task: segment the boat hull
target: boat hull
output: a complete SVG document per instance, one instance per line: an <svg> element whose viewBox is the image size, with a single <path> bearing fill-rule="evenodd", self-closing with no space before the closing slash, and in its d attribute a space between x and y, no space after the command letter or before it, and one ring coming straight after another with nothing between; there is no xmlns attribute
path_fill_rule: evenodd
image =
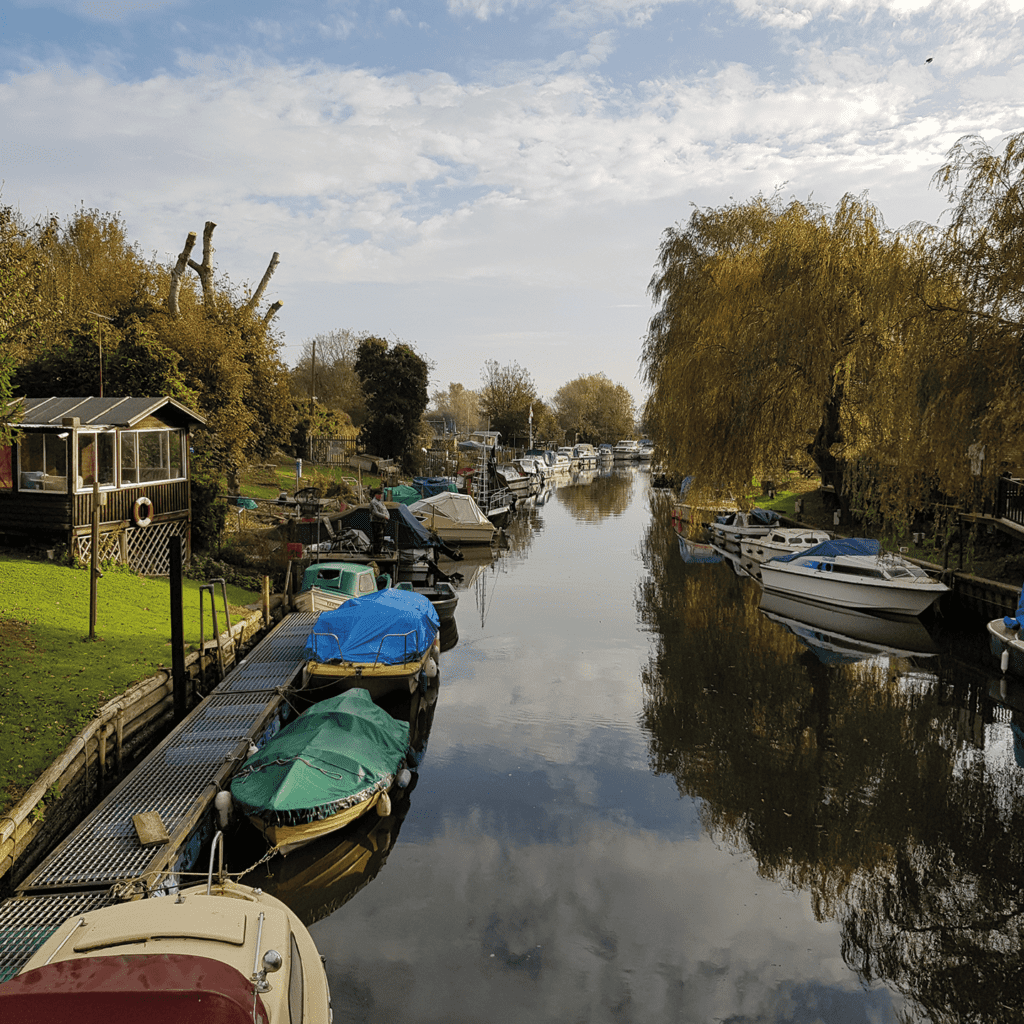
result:
<svg viewBox="0 0 1024 1024"><path fill-rule="evenodd" d="M995 657L1000 660L1000 665L1004 673L1024 678L1024 640L1021 636L1021 630L1008 628L1000 617L987 623L987 628L990 639L990 650ZM1005 655L1005 665L1002 663Z"/></svg>
<svg viewBox="0 0 1024 1024"><path fill-rule="evenodd" d="M790 563L781 563L777 566L769 561L760 565L761 580L765 589L796 598L849 608L891 614L918 616L928 609L948 588L936 582L901 584L895 581L866 579L850 582L839 577Z"/></svg>

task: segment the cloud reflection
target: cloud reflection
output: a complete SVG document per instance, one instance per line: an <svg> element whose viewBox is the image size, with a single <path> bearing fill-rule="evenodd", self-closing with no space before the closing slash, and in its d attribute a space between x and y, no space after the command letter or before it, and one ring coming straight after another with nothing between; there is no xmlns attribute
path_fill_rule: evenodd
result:
<svg viewBox="0 0 1024 1024"><path fill-rule="evenodd" d="M838 955L839 928L814 921L806 895L788 892L761 880L751 859L724 851L710 840L674 841L609 822L590 823L573 844L526 843L506 845L489 833L481 816L471 813L462 819L448 818L443 834L424 844L399 844L376 882L329 919L314 926L314 936L329 965L337 1020L433 1020L443 1011L445 1021L715 1021L828 1021L832 1024L895 1021L899 998L884 989L863 990Z"/></svg>

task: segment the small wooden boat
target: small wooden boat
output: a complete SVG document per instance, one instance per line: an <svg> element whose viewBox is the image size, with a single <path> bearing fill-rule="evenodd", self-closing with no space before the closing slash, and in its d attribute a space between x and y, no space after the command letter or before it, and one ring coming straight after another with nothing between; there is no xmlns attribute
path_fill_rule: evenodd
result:
<svg viewBox="0 0 1024 1024"><path fill-rule="evenodd" d="M311 706L271 738L260 750L250 756L230 784L232 799L275 849L286 852L345 826L374 808L381 817L390 814L389 790L397 784L401 788L409 784L411 773L401 774L409 754L409 723L397 720L373 702L367 690L355 688Z"/></svg>
<svg viewBox="0 0 1024 1024"><path fill-rule="evenodd" d="M385 589L392 584L389 574L377 574L372 566L336 561L314 563L305 570L299 592L294 595L292 602L294 610L302 612L322 611L338 607L348 600Z"/></svg>
<svg viewBox="0 0 1024 1024"><path fill-rule="evenodd" d="M1015 615L993 619L987 623L987 629L990 639L990 649L999 660L1002 673L1020 677L1024 675L1024 587L1022 588Z"/></svg>
<svg viewBox="0 0 1024 1024"><path fill-rule="evenodd" d="M146 898L77 913L60 925L14 978L0 985L0 1020L38 1024L108 1024L112 1021L142 1021L146 1024L178 1024L187 1020L215 1024L270 1024L295 1019L296 993L301 992L301 1020L306 1024L328 1024L332 1016L325 968L306 926L283 902L257 889L224 880L214 882L212 877L207 883L179 891L176 897Z"/></svg>
<svg viewBox="0 0 1024 1024"><path fill-rule="evenodd" d="M320 614L306 643L307 660L303 670L303 693L308 697L312 692L319 699L355 687L365 688L375 699L397 690L413 691L417 685L435 677L438 671L440 618L428 598L418 593L393 588L364 596Z"/></svg>
<svg viewBox="0 0 1024 1024"><path fill-rule="evenodd" d="M406 581L396 584L396 589L403 590L410 590L420 594L430 600L442 624L453 619L458 602L458 593L450 582L438 580L431 584L426 583L418 584Z"/></svg>

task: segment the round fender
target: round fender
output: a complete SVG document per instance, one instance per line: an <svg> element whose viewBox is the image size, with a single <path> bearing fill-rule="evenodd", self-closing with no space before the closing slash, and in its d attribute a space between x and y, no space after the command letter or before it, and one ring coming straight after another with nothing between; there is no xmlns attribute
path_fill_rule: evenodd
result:
<svg viewBox="0 0 1024 1024"><path fill-rule="evenodd" d="M387 792L383 792L376 804L376 810L379 817L387 817L391 812L391 803L390 798Z"/></svg>
<svg viewBox="0 0 1024 1024"><path fill-rule="evenodd" d="M153 500L145 496L140 496L135 502L133 508L132 517L136 526L141 527L147 527L152 521L154 510Z"/></svg>

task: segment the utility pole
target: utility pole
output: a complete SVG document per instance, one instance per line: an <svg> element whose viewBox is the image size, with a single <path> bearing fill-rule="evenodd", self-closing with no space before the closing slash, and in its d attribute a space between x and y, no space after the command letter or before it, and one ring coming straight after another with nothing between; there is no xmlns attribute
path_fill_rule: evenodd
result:
<svg viewBox="0 0 1024 1024"><path fill-rule="evenodd" d="M309 412L312 428L312 422L314 411L315 385L316 342L316 336L312 340L312 351L311 370L310 389Z"/></svg>

